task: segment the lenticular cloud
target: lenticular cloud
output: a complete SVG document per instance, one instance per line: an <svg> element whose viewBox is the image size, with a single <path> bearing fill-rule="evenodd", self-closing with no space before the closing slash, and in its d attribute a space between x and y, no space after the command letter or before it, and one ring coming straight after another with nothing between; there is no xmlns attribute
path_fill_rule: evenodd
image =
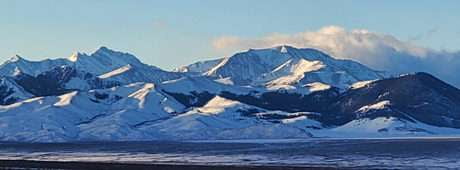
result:
<svg viewBox="0 0 460 170"><path fill-rule="evenodd" d="M379 70L384 70L394 74L423 71L431 73L457 86L460 86L460 77L454 74L460 70L460 52L452 52L440 51L417 46L408 42L402 41L390 35L377 33L361 29L349 30L336 26L328 26L315 31L308 31L291 34L274 33L261 38L248 38L233 36L224 36L217 38L213 41L213 47L218 50L225 52L250 48L262 48L271 47L279 45L290 45L298 47L317 48L327 52L337 58L351 59L356 60L373 68Z"/></svg>

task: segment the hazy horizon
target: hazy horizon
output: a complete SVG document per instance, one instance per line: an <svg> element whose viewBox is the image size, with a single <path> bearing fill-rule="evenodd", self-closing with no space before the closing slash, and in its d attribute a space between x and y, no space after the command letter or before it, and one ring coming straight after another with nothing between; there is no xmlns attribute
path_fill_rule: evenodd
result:
<svg viewBox="0 0 460 170"><path fill-rule="evenodd" d="M136 55L145 63L169 70L199 61L227 56L249 48L263 48L286 44L301 48L306 47L318 48L336 57L356 60L374 69L401 73L421 71L428 72L456 85L460 84L460 79L454 74L460 67L460 52L459 54L460 34L459 27L460 11L456 1L419 1L415 3L408 1L383 1L379 2L369 1L301 1L297 0L283 1L272 0L266 1L234 1L228 2L218 1L135 1L67 1L47 0L39 1L9 0L0 0L0 47L0 61L4 61L17 54L31 60L40 60L48 58L66 58L76 52L90 53L102 46Z"/></svg>

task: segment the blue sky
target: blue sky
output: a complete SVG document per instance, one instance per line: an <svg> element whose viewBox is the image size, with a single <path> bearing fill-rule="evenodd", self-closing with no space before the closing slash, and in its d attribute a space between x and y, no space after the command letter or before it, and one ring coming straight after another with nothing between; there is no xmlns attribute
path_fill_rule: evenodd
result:
<svg viewBox="0 0 460 170"><path fill-rule="evenodd" d="M212 44L215 39L224 36L235 36L247 38L261 37L274 33L293 34L306 31L315 31L326 26L335 25L348 29L365 29L375 32L392 35L403 41L407 41L424 47L454 51L459 50L460 38L460 2L455 0L432 1L424 0L403 1L399 0L373 1L351 0L323 0L319 1L297 0L234 0L230 1L216 0L178 0L174 1L136 0L35 0L0 0L0 60L5 60L16 53L33 60L70 56L74 51L91 52L100 46L106 46L113 49L130 52L138 56L145 62L166 69L170 69L202 59L214 58L228 53L214 48Z"/></svg>

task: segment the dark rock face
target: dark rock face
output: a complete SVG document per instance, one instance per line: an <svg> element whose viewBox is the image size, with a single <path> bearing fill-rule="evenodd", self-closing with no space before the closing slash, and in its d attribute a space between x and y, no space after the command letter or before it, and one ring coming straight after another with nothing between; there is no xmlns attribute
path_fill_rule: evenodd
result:
<svg viewBox="0 0 460 170"><path fill-rule="evenodd" d="M9 97L10 95L14 93L13 89L12 89L7 86L2 86L4 85L0 86L0 105L7 105L15 103L18 99L13 97Z"/></svg>
<svg viewBox="0 0 460 170"><path fill-rule="evenodd" d="M8 77L0 77L0 105L7 105L15 103L21 100L27 99L28 98L32 96L26 92L25 91L21 86L16 83L15 82L12 78Z"/></svg>
<svg viewBox="0 0 460 170"><path fill-rule="evenodd" d="M218 95L225 98L268 110L278 110L288 112L313 112L320 113L328 110L330 103L334 102L339 95L339 89L336 88L332 88L327 90L315 92L308 95L304 95L295 93L281 92L270 92L262 93L254 91L246 95L236 94L227 91L223 91L217 94L206 92L191 92L191 95L162 91L171 96L184 105L188 107L199 107L203 106L214 97ZM328 120L320 114L312 114L307 117L326 123ZM245 116L251 117L252 113L256 113L260 111L241 111L241 114ZM283 119L287 117L276 115L271 116L267 115L267 119L275 120L276 119ZM334 119L330 121L337 121Z"/></svg>
<svg viewBox="0 0 460 170"><path fill-rule="evenodd" d="M270 92L259 94L236 95L229 92L223 92L219 95L226 98L262 108L269 110L279 110L287 112L310 112L321 113L319 114L312 114L308 115L309 118L322 122L325 126L346 123L341 117L340 119L340 114L334 113L328 113L330 104L334 102L340 94L339 89L335 88L329 88L331 89L310 93L312 94L305 95L293 93L281 92Z"/></svg>
<svg viewBox="0 0 460 170"><path fill-rule="evenodd" d="M460 128L460 90L426 73L416 73L416 74L376 81L364 87L350 90L341 95L336 102L332 103L330 112L335 112L346 115L350 118L354 118L358 117L357 110L362 107L384 101L390 101L389 109L366 114L371 117L382 116L391 116L403 118L407 120L416 120L427 124L444 127L449 127Z"/></svg>
<svg viewBox="0 0 460 170"><path fill-rule="evenodd" d="M101 92L93 91L95 92L89 92L92 93L90 100L96 103L102 103L109 104L109 105L114 103L118 101L124 97L114 94Z"/></svg>
<svg viewBox="0 0 460 170"><path fill-rule="evenodd" d="M304 95L295 93L281 92L268 92L260 94L253 94L241 95L233 94L229 92L223 92L219 95L226 98L262 108L269 110L280 110L288 112L321 112L326 110L328 104L333 101L339 95L339 91L335 88L330 88L332 89L321 91L315 92L308 95Z"/></svg>
<svg viewBox="0 0 460 170"><path fill-rule="evenodd" d="M209 101L217 95L207 92L198 92L194 91L190 93L192 94L186 94L170 92L163 90L161 90L165 93L173 97L179 102L185 106L188 107L199 107L203 106Z"/></svg>
<svg viewBox="0 0 460 170"><path fill-rule="evenodd" d="M192 95L187 95L170 92L166 92L188 107L198 107L202 106L216 95L232 100L238 101L246 104L269 110L279 110L289 112L315 112L321 114L316 114L308 115L309 118L322 122L324 126L339 126L347 123L355 119L366 118L374 119L380 117L394 117L408 121L414 122L419 121L433 126L460 128L460 90L426 73L417 73L400 77L381 80L373 82L363 87L355 89L350 89L346 92L340 93L338 88L334 88L305 95L283 92L268 92L264 93L256 92L242 95L224 91L218 94L204 93L192 93ZM358 110L361 108L379 103L388 101L389 105L382 109ZM250 116L251 112L245 111L244 114ZM270 118L276 120L276 116Z"/></svg>
<svg viewBox="0 0 460 170"><path fill-rule="evenodd" d="M63 87L62 88L63 83L68 82L72 77L76 76L76 70L70 67L58 67L46 72L41 74L35 77L25 74L21 74L16 76L16 82L20 85L26 90L30 93L36 96L41 96L60 95L70 91L72 91Z"/></svg>
<svg viewBox="0 0 460 170"><path fill-rule="evenodd" d="M17 83L30 93L36 96L44 96L61 95L71 91L78 90L83 90L81 89L76 89L66 88L65 85L67 83L73 78L78 78L84 80L91 89L108 88L120 85L120 84L116 82L112 82L104 81L100 79L89 73L82 72L77 70L73 67L69 66L59 66L61 67L56 67L51 70L38 75L36 77L25 74L16 75L15 79Z"/></svg>

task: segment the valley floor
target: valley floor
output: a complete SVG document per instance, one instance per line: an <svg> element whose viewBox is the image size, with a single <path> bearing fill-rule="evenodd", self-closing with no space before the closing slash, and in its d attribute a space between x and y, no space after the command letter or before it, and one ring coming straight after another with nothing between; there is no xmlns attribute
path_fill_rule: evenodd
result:
<svg viewBox="0 0 460 170"><path fill-rule="evenodd" d="M35 168L58 169L181 169L299 169L322 168L357 169L444 169L459 168L458 155L460 151L460 138L394 138L392 139L349 139L263 140L209 141L193 141L181 142L167 141L145 142L97 142L75 143L0 143L0 168Z"/></svg>
<svg viewBox="0 0 460 170"><path fill-rule="evenodd" d="M97 170L102 170L106 169L115 170L129 170L133 169L140 170L149 170L153 169L170 170L293 170L316 169L334 169L336 168L322 167L312 167L276 166L252 166L218 165L183 165L161 164L140 164L118 163L107 163L85 162L63 162L41 161L34 161L12 160L0 160L0 169L45 169L49 170L58 169L74 169Z"/></svg>

